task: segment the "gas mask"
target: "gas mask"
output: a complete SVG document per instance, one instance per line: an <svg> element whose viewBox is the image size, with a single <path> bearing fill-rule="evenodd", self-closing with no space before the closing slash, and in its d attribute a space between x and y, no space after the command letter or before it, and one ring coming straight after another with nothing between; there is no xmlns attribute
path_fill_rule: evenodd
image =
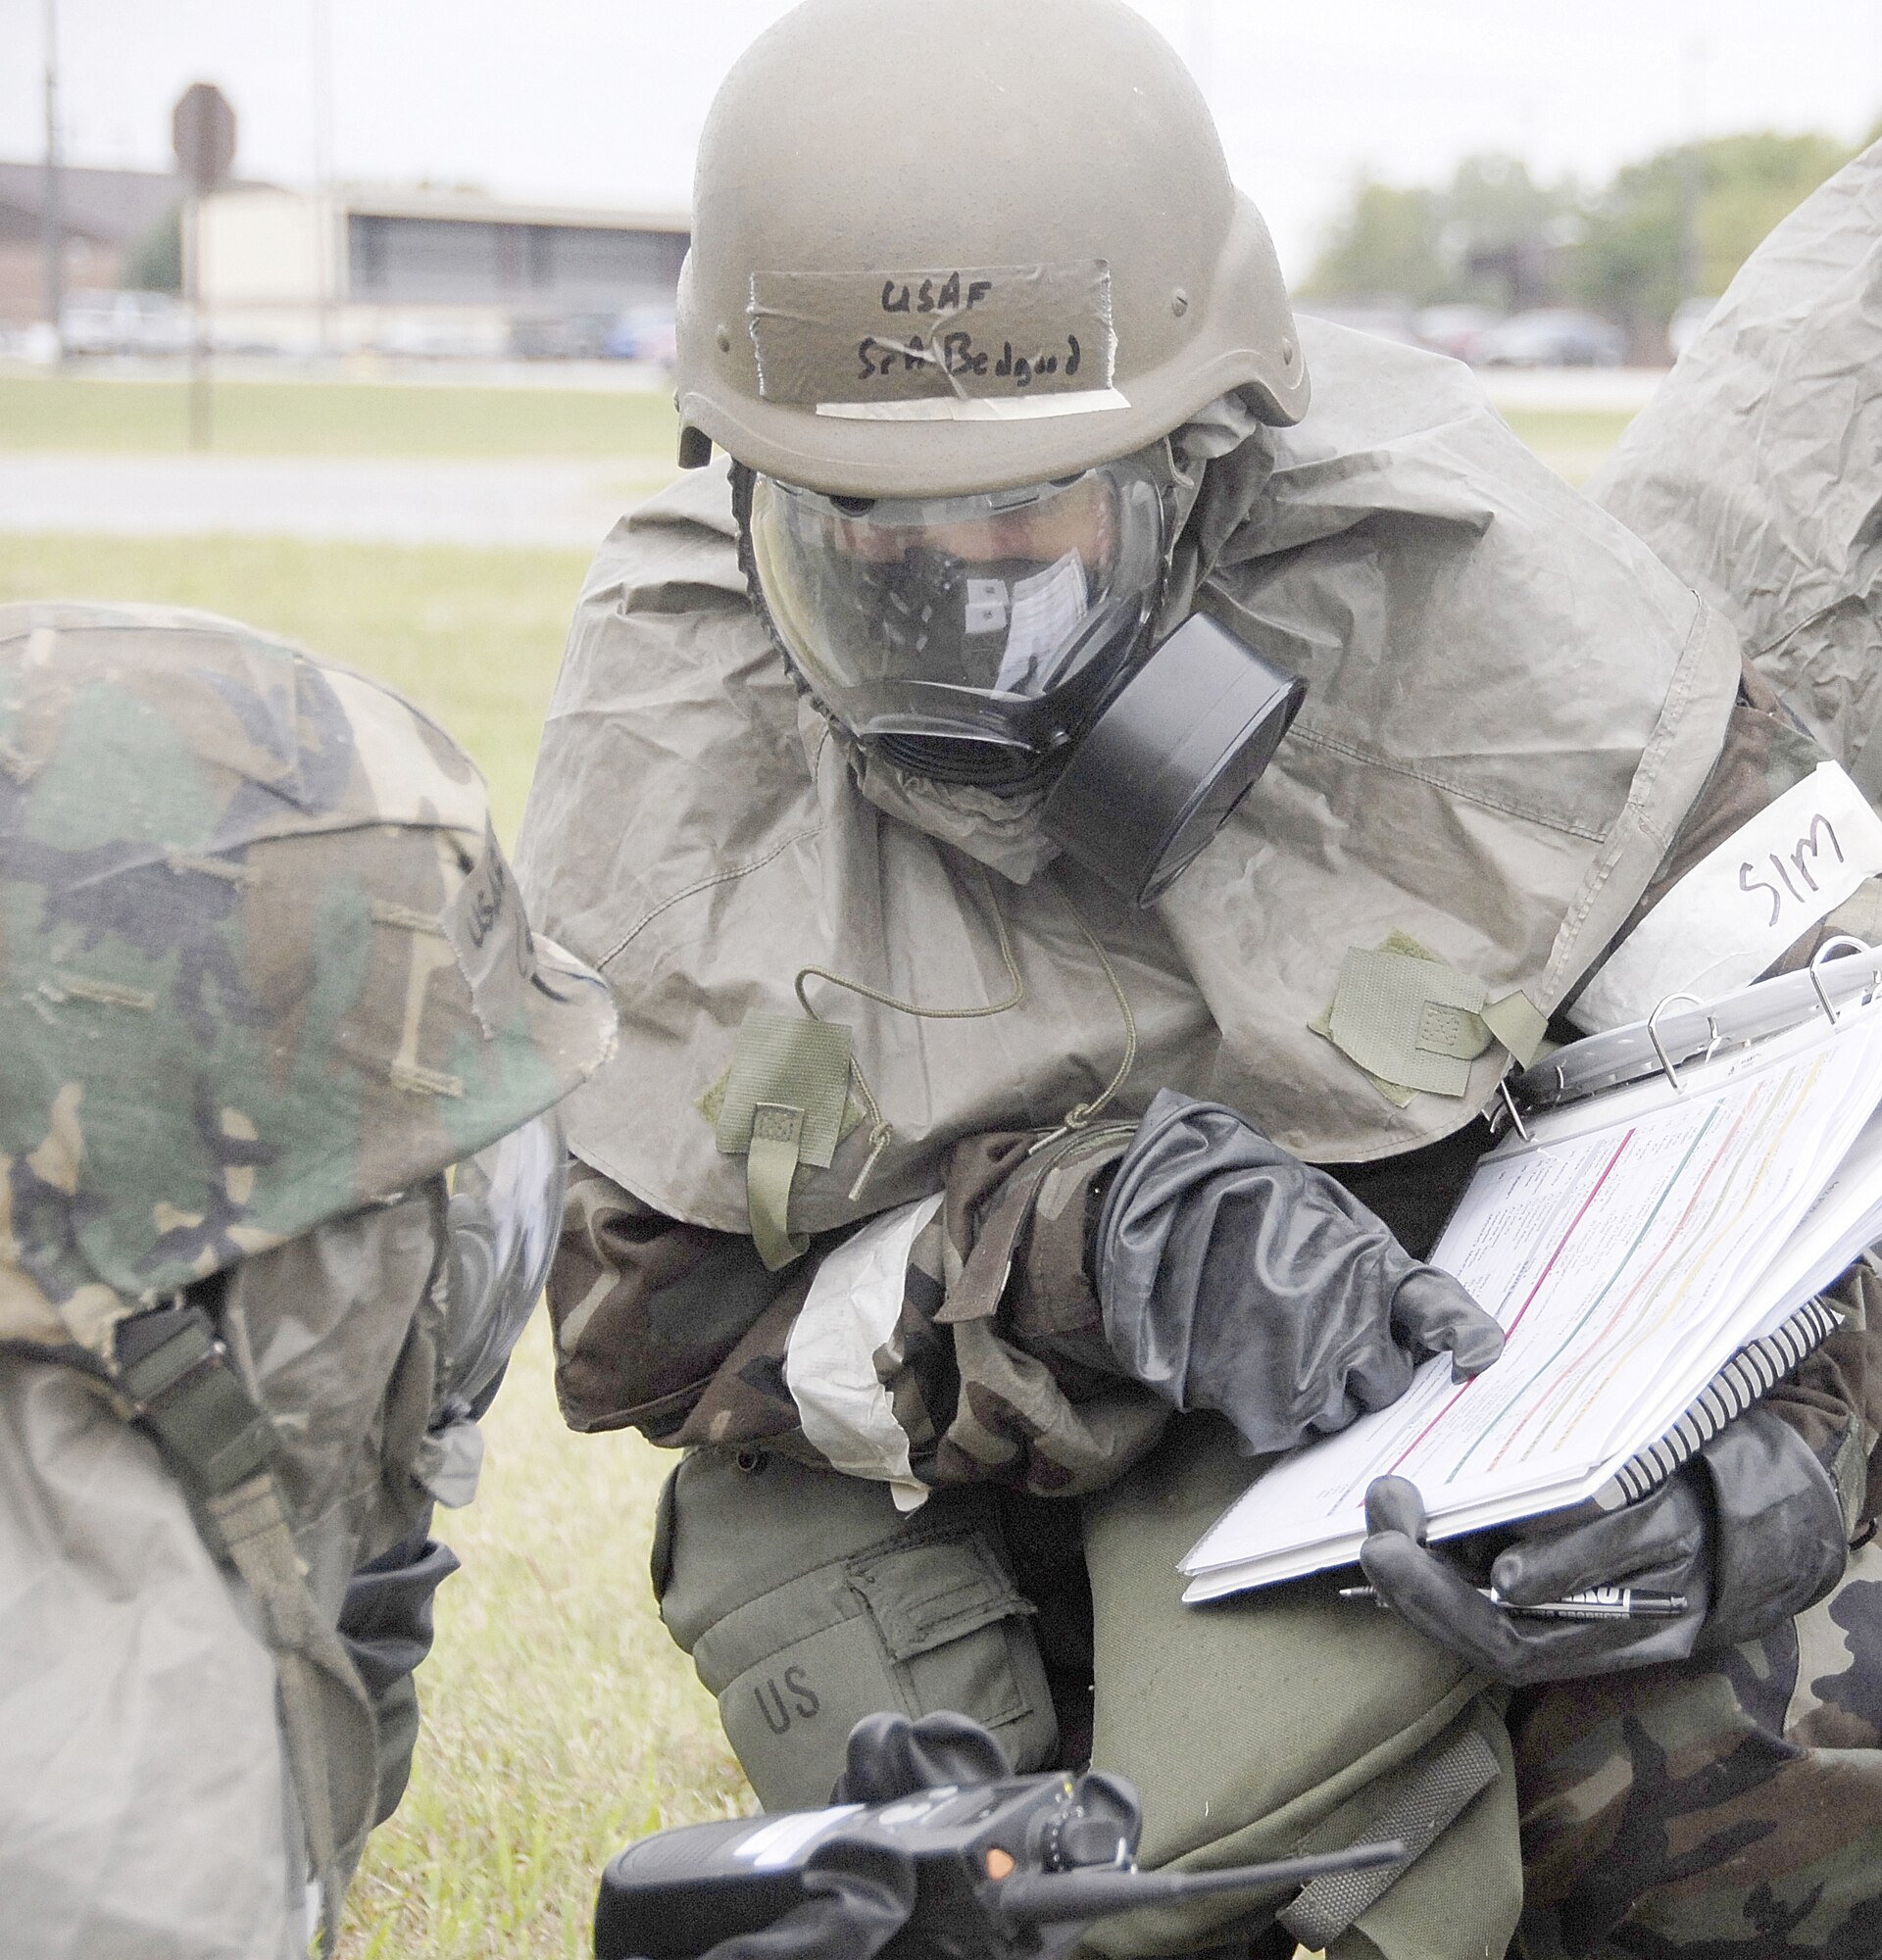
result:
<svg viewBox="0 0 1882 1960"><path fill-rule="evenodd" d="M752 590L783 654L822 710L862 745L921 778L1015 796L1044 791L1039 825L1065 852L1141 906L1153 903L1196 856L1263 771L1304 698L1305 686L1200 613L1152 650L1146 647L1174 546L1167 459L1163 445L1047 484L945 498L865 499L826 495L739 470L737 494Z"/></svg>
<svg viewBox="0 0 1882 1960"><path fill-rule="evenodd" d="M487 1399L545 1285L561 1227L568 1153L560 1117L551 1109L503 1137L452 1169L442 1255L446 1301L443 1379L448 1394L478 1410Z"/></svg>

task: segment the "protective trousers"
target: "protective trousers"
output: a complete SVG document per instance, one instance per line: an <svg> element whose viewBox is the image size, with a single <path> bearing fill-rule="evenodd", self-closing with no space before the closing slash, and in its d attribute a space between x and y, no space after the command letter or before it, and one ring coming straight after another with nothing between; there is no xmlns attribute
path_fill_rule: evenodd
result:
<svg viewBox="0 0 1882 1960"><path fill-rule="evenodd" d="M1526 1897L1514 1952L1524 1960L1762 1960L1776 1952L1857 1957L1882 1953L1882 1547L1872 1541L1854 1555L1838 1588L1807 1612L1759 1640L1681 1663L1560 1683L1517 1694L1509 1712L1521 1802Z"/></svg>
<svg viewBox="0 0 1882 1960"><path fill-rule="evenodd" d="M1350 1841L1370 1832L1406 1838L1420 1855L1377 1896L1330 1890L1260 1906L1218 1901L1109 1923L1090 1944L1110 1956L1185 1952L1260 1931L1282 1904L1287 1932L1345 1960L1415 1960L1505 1951L1521 1896L1513 1785L1503 1725L1479 1679L1389 1618L1330 1601L1234 1602L1197 1612L1180 1604L1175 1560L1249 1480L1226 1426L1191 1417L1140 1470L1086 1506L975 1489L939 1493L905 1519L883 1486L807 1468L774 1453L698 1449L681 1460L663 1496L653 1574L667 1623L718 1698L727 1735L768 1810L826 1803L850 1727L865 1712L960 1710L991 1729L1021 1770L1089 1758L1133 1780L1146 1801L1145 1862L1201 1870ZM1096 1735L1081 1734L1095 1685Z"/></svg>

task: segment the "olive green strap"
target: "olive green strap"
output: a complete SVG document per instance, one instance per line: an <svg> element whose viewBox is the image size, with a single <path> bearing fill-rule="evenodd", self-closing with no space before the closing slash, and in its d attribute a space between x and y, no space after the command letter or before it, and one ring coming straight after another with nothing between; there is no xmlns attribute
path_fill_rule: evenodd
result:
<svg viewBox="0 0 1882 1960"><path fill-rule="evenodd" d="M1088 1180L1103 1164L1120 1159L1136 1128L1133 1123L1114 1123L1090 1129L1052 1131L1029 1152L1026 1161L1003 1183L987 1211L974 1220L970 1249L958 1276L948 1282L944 1303L934 1315L936 1326L958 1326L994 1319L1006 1292L1021 1240L1030 1227L1044 1188L1056 1174L1068 1172Z"/></svg>
<svg viewBox="0 0 1882 1960"><path fill-rule="evenodd" d="M322 1890L323 1951L335 1952L343 1884L371 1824L377 1736L370 1699L345 1647L315 1603L293 1540L287 1507L272 1464L277 1446L272 1422L246 1392L205 1309L182 1300L127 1318L116 1330L116 1385L191 1494L206 1543L235 1569L256 1604L276 1670L283 1736L313 1871Z"/></svg>
<svg viewBox="0 0 1882 1960"><path fill-rule="evenodd" d="M239 1575L261 1612L264 1634L277 1667L277 1690L288 1761L301 1810L309 1856L322 1898L322 1951L330 1956L337 1950L339 1911L346 1878L371 1829L375 1788L376 1726L370 1700L345 1647L315 1605L292 1536L281 1492L272 1469L265 1468L234 1488L210 1497L202 1504L208 1533Z"/></svg>
<svg viewBox="0 0 1882 1960"><path fill-rule="evenodd" d="M228 1362L208 1314L196 1306L174 1305L140 1314L122 1324L117 1338L118 1385L173 1464L184 1472L192 1488L200 1494L218 1494L248 1479L275 1450L273 1428L249 1396Z"/></svg>
<svg viewBox="0 0 1882 1960"><path fill-rule="evenodd" d="M809 1240L789 1232L788 1215L791 1188L800 1163L827 1169L842 1136L852 1070L852 1030L841 1024L753 1010L741 1024L716 1123L716 1139L720 1153L747 1156L747 1204L755 1245L768 1270L780 1270L804 1252Z"/></svg>
<svg viewBox="0 0 1882 1960"><path fill-rule="evenodd" d="M1531 1066L1543 1050L1547 1036L1548 1016L1518 990L1487 1004L1477 1011L1492 1033L1523 1068Z"/></svg>
<svg viewBox="0 0 1882 1960"><path fill-rule="evenodd" d="M1473 1726L1426 1759L1407 1781L1402 1781L1365 1829L1368 1839L1403 1841L1406 1855L1392 1865L1360 1872L1334 1874L1312 1882L1276 1916L1280 1925L1303 1946L1320 1953L1353 1925L1410 1867L1502 1771L1495 1752Z"/></svg>
<svg viewBox="0 0 1882 1960"><path fill-rule="evenodd" d="M791 1188L800 1159L805 1111L797 1107L761 1102L754 1111L747 1152L747 1204L755 1247L768 1270L778 1271L808 1250L808 1238L788 1231L788 1210Z"/></svg>

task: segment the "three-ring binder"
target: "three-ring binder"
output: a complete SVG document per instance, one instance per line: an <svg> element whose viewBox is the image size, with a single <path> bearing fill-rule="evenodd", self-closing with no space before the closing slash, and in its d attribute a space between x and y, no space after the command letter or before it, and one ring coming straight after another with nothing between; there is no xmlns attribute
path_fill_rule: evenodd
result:
<svg viewBox="0 0 1882 1960"><path fill-rule="evenodd" d="M1846 1005L1867 1005L1882 994L1882 950L1853 937L1840 935L1825 942L1806 969L1752 983L1709 1003L1684 992L1666 995L1645 1020L1570 1043L1510 1080L1507 1101L1511 1118L1557 1108L1660 1074L1678 1090L1681 1068L1768 1039L1822 1013L1834 1023ZM1676 1010L1679 1001L1694 1004Z"/></svg>
<svg viewBox="0 0 1882 1960"><path fill-rule="evenodd" d="M1506 1114L1526 1141L1525 1115L1562 1107L1661 1074L1677 1093L1684 1087L1679 1069L1769 1039L1821 1013L1835 1025L1846 1005L1867 1005L1882 995L1882 949L1842 934L1821 945L1806 969L1747 985L1709 1004L1685 990L1665 996L1644 1021L1571 1043L1502 1085L1503 1108L1493 1112L1493 1123ZM1651 1494L1728 1424L1792 1371L1842 1324L1841 1313L1818 1298L1805 1302L1774 1331L1748 1344L1731 1356L1669 1432L1621 1467L1588 1502L1587 1511L1610 1512Z"/></svg>

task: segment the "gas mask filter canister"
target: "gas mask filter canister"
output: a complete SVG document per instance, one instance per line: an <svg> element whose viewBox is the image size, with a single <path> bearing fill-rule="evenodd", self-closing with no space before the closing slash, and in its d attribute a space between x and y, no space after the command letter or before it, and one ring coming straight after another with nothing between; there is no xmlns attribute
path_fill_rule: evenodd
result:
<svg viewBox="0 0 1882 1960"><path fill-rule="evenodd" d="M1040 812L1042 827L1065 852L1142 908L1151 906L1195 858L1261 776L1306 697L1305 681L1271 664L1213 619L1196 612L1168 637L1130 676L1072 749Z"/></svg>

